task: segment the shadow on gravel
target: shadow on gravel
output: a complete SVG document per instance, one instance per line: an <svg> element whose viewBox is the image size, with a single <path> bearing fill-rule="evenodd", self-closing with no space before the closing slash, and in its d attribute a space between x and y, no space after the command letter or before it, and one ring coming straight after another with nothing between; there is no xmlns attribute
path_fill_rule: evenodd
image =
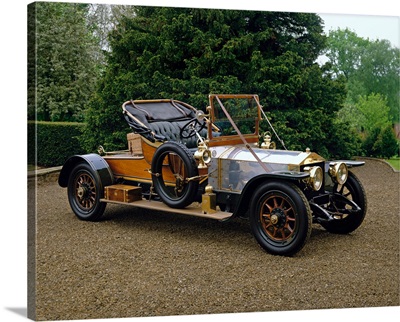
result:
<svg viewBox="0 0 400 322"><path fill-rule="evenodd" d="M173 225L178 230L188 230L192 234L197 231L212 229L224 231L245 232L249 231L248 222L247 220L238 218L228 221L223 222L211 219L196 217L180 214L154 211L130 207L125 207L125 209L121 209L111 210L105 213L104 220L120 224L124 226L135 226L133 227L150 225L155 229L163 230Z"/></svg>
<svg viewBox="0 0 400 322"><path fill-rule="evenodd" d="M120 228L133 233L136 231L155 231L158 235L162 236L170 234L179 234L180 238L185 239L198 241L200 243L205 240L218 244L253 244L255 249L262 251L253 237L248 220L243 218L237 218L230 221L222 222L210 219L188 216L179 214L150 211L145 209L121 206L108 205L104 216L103 223L117 224ZM313 224L313 228L309 239L306 244L305 249L311 249L315 252L329 253L330 246L333 244L340 244L344 245L352 240L357 240L353 234L343 235L329 233L324 228L317 224ZM301 251L296 257L304 255L304 251Z"/></svg>

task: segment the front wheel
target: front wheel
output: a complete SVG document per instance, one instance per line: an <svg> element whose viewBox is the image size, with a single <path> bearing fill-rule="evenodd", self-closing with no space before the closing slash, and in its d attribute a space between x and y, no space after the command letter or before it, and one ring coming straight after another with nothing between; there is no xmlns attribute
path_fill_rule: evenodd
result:
<svg viewBox="0 0 400 322"><path fill-rule="evenodd" d="M72 171L68 183L68 198L71 208L77 217L82 220L95 221L99 220L103 214L107 203L99 202L103 195L103 188L98 175L87 163L79 163Z"/></svg>
<svg viewBox="0 0 400 322"><path fill-rule="evenodd" d="M360 181L353 172L349 172L349 176L343 185L335 184L333 191L334 194L338 194L355 203L360 208L357 212L351 211L351 205L344 203L339 199L337 200L333 199L328 206L328 210L333 214L334 220L326 222L321 222L321 224L328 232L339 234L347 234L352 232L358 228L362 223L365 217L367 209L367 200L365 191Z"/></svg>
<svg viewBox="0 0 400 322"><path fill-rule="evenodd" d="M276 255L282 255L289 256L293 255L301 250L310 236L312 227L312 217L310 208L306 198L301 190L296 186L290 183L284 182L268 182L257 189L251 201L250 223L253 235L262 248L269 253Z"/></svg>

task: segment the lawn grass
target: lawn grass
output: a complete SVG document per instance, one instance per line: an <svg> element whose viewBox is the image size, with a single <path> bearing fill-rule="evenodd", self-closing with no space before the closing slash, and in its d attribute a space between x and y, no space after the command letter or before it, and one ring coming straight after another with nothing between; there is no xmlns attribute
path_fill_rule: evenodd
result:
<svg viewBox="0 0 400 322"><path fill-rule="evenodd" d="M391 158L387 160L386 161L395 169L400 171L400 157L395 157L397 158Z"/></svg>

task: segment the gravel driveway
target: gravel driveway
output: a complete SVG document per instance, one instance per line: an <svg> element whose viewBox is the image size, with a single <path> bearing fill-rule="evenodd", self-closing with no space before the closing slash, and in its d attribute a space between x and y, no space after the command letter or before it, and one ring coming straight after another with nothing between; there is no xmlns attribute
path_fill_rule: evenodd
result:
<svg viewBox="0 0 400 322"><path fill-rule="evenodd" d="M368 200L368 210L365 221L360 228L350 235L333 235L315 225L310 239L303 250L292 258L273 256L264 252L252 236L248 222L243 220L222 223L217 221L138 209L127 206L107 205L104 221L95 223L79 221L69 208L66 189L59 187L54 178L46 181L39 181L37 189L36 280L36 320L45 320L180 315L218 313L365 307L399 306L399 265L399 174L382 162L368 160L365 166L354 170L365 186Z"/></svg>

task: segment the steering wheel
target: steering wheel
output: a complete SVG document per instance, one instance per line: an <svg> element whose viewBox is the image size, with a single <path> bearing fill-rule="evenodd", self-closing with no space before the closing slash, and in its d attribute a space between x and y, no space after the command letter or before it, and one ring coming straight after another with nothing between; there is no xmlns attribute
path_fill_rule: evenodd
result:
<svg viewBox="0 0 400 322"><path fill-rule="evenodd" d="M206 127L206 122L203 121L202 124L197 118L193 118L181 128L180 132L180 136L182 139L186 139L196 135L196 132L199 132Z"/></svg>

